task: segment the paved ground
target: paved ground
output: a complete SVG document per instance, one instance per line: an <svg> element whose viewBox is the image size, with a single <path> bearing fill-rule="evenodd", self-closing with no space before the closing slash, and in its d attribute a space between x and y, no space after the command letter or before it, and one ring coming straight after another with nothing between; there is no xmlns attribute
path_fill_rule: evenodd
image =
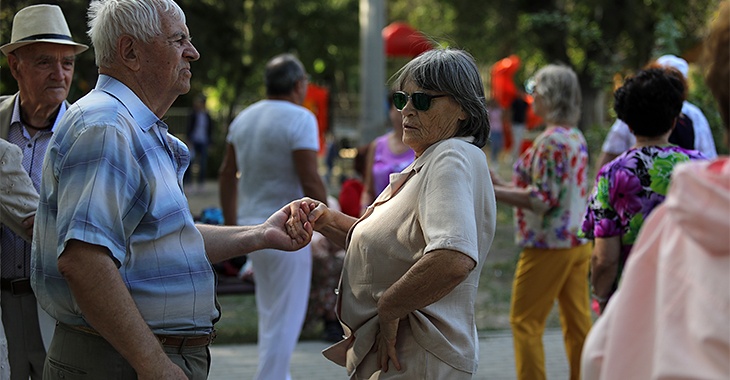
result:
<svg viewBox="0 0 730 380"><path fill-rule="evenodd" d="M474 379L505 380L512 380L516 378L515 374L512 339L509 331L486 333L480 337L480 361L478 371ZM252 344L240 345L215 345L211 347L212 357L212 365L209 380L240 380L252 379L256 369L257 355L256 346ZM327 347L328 343L321 341L303 341L298 344L291 363L292 380L314 380L347 379L346 370L330 362L321 355L321 350ZM547 330L543 338L546 355L546 370L548 379L569 379L569 371L563 345L561 332L557 330Z"/></svg>

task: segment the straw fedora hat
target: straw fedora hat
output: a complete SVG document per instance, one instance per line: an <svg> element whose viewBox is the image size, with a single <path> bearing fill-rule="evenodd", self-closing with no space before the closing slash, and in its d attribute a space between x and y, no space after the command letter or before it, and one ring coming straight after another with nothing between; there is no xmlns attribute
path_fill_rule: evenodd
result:
<svg viewBox="0 0 730 380"><path fill-rule="evenodd" d="M43 5L37 5L29 6L20 10L14 17L11 36L11 42L0 47L0 49L6 56L18 48L30 44L41 42L69 45L75 47L75 54L78 54L88 49L88 46L74 42L71 36L70 30L60 7L55 5Z"/></svg>

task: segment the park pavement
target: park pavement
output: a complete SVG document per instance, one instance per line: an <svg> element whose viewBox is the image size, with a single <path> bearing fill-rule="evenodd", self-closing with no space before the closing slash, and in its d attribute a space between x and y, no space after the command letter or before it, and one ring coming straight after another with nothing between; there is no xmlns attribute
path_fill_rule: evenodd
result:
<svg viewBox="0 0 730 380"><path fill-rule="evenodd" d="M480 332L480 358L475 380L512 380L516 379L514 364L514 358L512 338L510 331ZM212 362L209 380L245 380L252 379L255 373L258 355L255 344L219 345L214 343L211 347ZM331 343L311 340L313 341L299 341L291 361L291 372L292 380L316 380L347 379L346 370L325 359L320 352ZM564 348L561 331L556 329L546 330L543 339L544 345L547 379L569 379L569 370Z"/></svg>

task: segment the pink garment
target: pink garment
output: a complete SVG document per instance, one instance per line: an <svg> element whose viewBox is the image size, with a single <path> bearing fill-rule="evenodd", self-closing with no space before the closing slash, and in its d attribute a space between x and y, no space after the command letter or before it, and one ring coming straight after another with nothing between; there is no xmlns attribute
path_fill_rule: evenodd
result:
<svg viewBox="0 0 730 380"><path fill-rule="evenodd" d="M402 153L398 154L394 154L389 148L388 139L391 133L387 133L375 139L375 148L373 160L372 173L374 188L374 196L377 197L387 186L390 181L390 174L395 173L399 173L415 160L415 154L413 150L409 149Z"/></svg>
<svg viewBox="0 0 730 380"><path fill-rule="evenodd" d="M654 210L644 224L628 260L621 285L589 334L582 354L582 373L585 379L730 379L730 158L725 157L712 162L694 162L677 166L673 174L672 184L665 202Z"/></svg>

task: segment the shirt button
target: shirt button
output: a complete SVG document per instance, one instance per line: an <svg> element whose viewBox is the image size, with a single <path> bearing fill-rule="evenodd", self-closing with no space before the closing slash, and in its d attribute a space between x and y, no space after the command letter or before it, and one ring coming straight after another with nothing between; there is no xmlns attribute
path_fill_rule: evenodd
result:
<svg viewBox="0 0 730 380"><path fill-rule="evenodd" d="M30 142L27 146L28 148L32 148L32 144Z"/></svg>

